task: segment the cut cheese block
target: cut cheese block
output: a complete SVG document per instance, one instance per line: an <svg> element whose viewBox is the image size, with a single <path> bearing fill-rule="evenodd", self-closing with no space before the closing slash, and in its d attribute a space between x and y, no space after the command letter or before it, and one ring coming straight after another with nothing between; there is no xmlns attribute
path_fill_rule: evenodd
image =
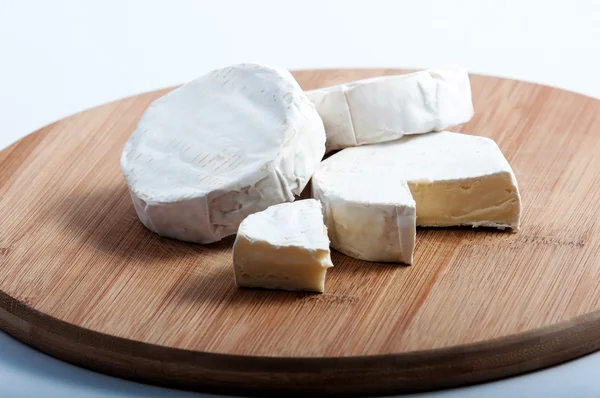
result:
<svg viewBox="0 0 600 398"><path fill-rule="evenodd" d="M453 226L493 227L501 229L509 228L515 231L519 229L521 204L516 178L510 166L495 142L488 138L444 131L407 137L391 142L345 149L333 155L321 163L315 174L349 173L384 176L386 187L406 182L416 203L417 225L438 227ZM352 214L348 214L345 219L334 218L336 225L332 230L336 230L338 222L352 223ZM371 189L362 187L357 179L356 190Z"/></svg>
<svg viewBox="0 0 600 398"><path fill-rule="evenodd" d="M121 157L121 165L138 217L147 228L161 235L190 242L211 243L235 233L241 221L248 215L265 209L271 205L291 201L301 193L323 156L325 149L325 137L324 126L313 104L303 92L289 72L260 65L242 64L213 71L163 96L149 106L126 144Z"/></svg>
<svg viewBox="0 0 600 398"><path fill-rule="evenodd" d="M457 67L442 69L433 69L402 75L377 77L348 83L322 89L307 91L307 95L315 104L325 126L327 137L327 151L366 144L377 143L395 140L407 135L437 131L469 121L473 115L470 83L467 71Z"/></svg>
<svg viewBox="0 0 600 398"><path fill-rule="evenodd" d="M328 172L323 168L312 176L312 188L314 197L322 202L325 210L325 218L332 247L349 256L367 261L412 263L416 231L416 215L415 204L406 182L395 180L392 184L385 173L373 174L352 174L344 172Z"/></svg>
<svg viewBox="0 0 600 398"><path fill-rule="evenodd" d="M333 266L330 256L329 241L323 220L322 205L314 199L309 199L271 206L264 211L249 216L240 224L233 250L234 279L238 286L289 290L301 290L323 292L326 273L327 269Z"/></svg>

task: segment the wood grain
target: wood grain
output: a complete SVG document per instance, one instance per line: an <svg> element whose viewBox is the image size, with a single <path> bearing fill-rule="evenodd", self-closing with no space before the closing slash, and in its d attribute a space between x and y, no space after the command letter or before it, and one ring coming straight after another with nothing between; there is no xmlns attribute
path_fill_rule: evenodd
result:
<svg viewBox="0 0 600 398"><path fill-rule="evenodd" d="M600 349L600 183L600 101L556 88L484 76L471 76L476 117L455 130L494 138L517 173L523 201L522 230L516 234L470 229L419 229L414 267L361 262L333 252L334 268L328 272L325 295L237 289L232 281L231 238L206 247L160 238L145 229L136 217L118 164L121 149L147 105L166 90L144 94L94 108L49 125L0 152L0 327L30 345L75 364L130 379L185 388L244 394L277 394L285 391L327 394L379 394L426 390L474 383L546 367ZM307 89L378 75L401 73L397 70L321 70L294 73L301 85Z"/></svg>

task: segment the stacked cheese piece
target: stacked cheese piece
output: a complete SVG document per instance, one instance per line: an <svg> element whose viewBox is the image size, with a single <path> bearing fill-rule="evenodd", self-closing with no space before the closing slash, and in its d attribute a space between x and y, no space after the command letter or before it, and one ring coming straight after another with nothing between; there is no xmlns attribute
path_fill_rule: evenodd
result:
<svg viewBox="0 0 600 398"><path fill-rule="evenodd" d="M485 226L516 231L519 227L520 198L514 174L497 145L488 138L442 131L448 127L469 121L473 112L468 74L460 68L430 70L404 75L373 78L304 93L288 71L258 65L242 64L211 72L153 102L144 115L124 148L121 164L139 219L151 230L163 236L199 243L210 243L237 232L234 248L234 275L238 286L323 291L326 270L332 266L328 244L349 256L369 261L412 263L417 226ZM313 199L294 201L311 179ZM321 162L326 151L341 150Z"/></svg>

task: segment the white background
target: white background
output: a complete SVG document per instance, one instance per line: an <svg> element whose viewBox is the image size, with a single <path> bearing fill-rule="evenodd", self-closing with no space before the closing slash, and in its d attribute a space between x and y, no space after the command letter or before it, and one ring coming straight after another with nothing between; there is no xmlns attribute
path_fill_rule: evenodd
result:
<svg viewBox="0 0 600 398"><path fill-rule="evenodd" d="M293 69L332 67L399 67L422 68L458 63L472 72L511 77L557 86L600 98L600 1L489 1L485 0L407 1L256 1L18 1L0 0L0 149L35 129L74 112L125 96L187 81L214 68L237 62L255 61ZM167 391L108 377L76 368L33 351L0 332L0 397L28 397L42 394L47 397L121 397L164 396ZM498 382L457 390L424 395L428 397L532 397L600 397L600 353L555 368ZM169 396L198 396L190 393L168 391Z"/></svg>

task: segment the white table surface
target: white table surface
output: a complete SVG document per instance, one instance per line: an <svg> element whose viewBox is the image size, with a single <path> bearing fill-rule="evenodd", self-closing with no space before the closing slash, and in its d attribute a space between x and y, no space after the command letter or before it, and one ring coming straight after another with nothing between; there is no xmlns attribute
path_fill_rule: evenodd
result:
<svg viewBox="0 0 600 398"><path fill-rule="evenodd" d="M421 1L307 1L130 1L0 0L0 148L53 121L86 108L125 96L187 81L214 68L237 62L261 62L292 69L324 67L402 67L422 68L458 63L472 72L511 77L557 86L600 98L600 1L529 1L525 0ZM0 397L139 397L201 397L206 395L156 388L106 376L75 367L37 352L0 332ZM418 397L600 397L600 354L593 354L560 366L526 375L466 388L411 396Z"/></svg>

